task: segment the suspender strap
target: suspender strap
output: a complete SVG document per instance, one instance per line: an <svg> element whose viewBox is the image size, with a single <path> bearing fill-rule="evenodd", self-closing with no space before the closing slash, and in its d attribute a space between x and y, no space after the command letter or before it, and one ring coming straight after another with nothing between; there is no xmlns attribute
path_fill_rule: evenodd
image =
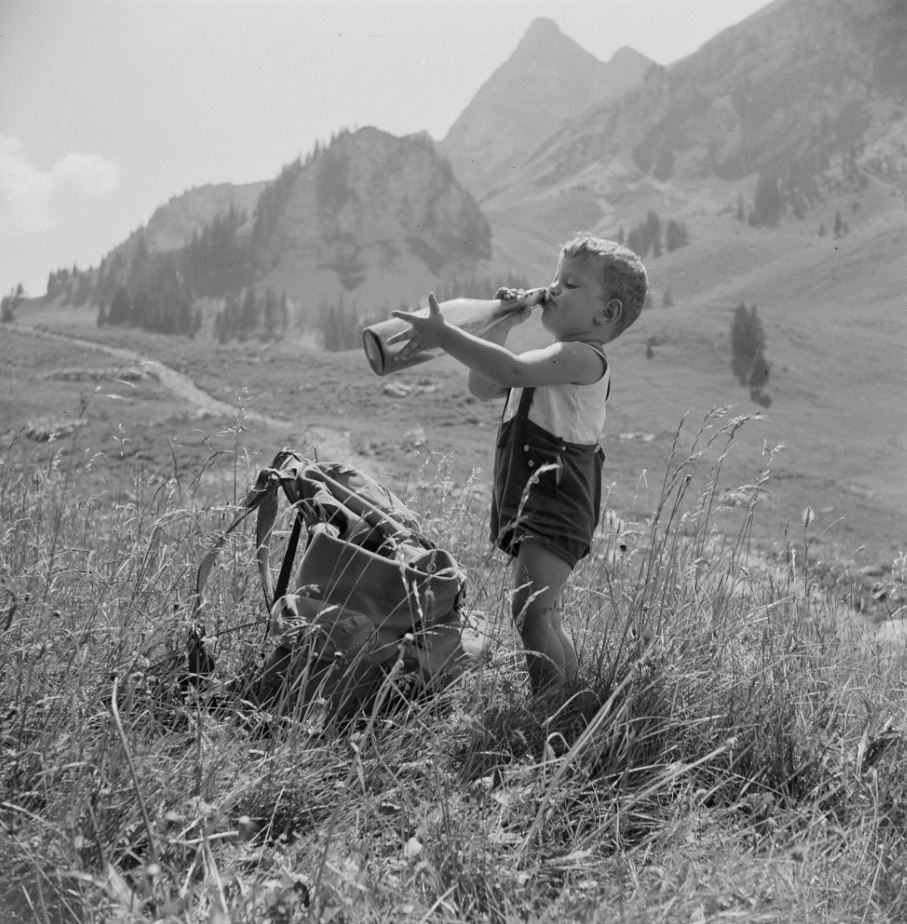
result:
<svg viewBox="0 0 907 924"><path fill-rule="evenodd" d="M534 397L535 387L522 388L521 395L517 411L516 416L524 418L527 417Z"/></svg>
<svg viewBox="0 0 907 924"><path fill-rule="evenodd" d="M522 388L521 394L516 413L512 416L524 418L528 417L528 413L531 406L534 395L535 387ZM512 388L509 392L502 409L501 418L503 420L509 405L510 397L512 393Z"/></svg>

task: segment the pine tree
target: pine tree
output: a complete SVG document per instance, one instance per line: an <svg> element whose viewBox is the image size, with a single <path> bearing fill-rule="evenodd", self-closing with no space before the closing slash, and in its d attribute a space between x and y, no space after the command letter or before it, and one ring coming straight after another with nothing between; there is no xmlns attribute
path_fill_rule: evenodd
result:
<svg viewBox="0 0 907 924"><path fill-rule="evenodd" d="M127 278L127 285L131 292L135 292L146 287L149 280L149 272L151 260L147 244L143 235L140 234L130 263Z"/></svg>
<svg viewBox="0 0 907 924"><path fill-rule="evenodd" d="M256 296L252 287L247 287L243 295L239 321L239 331L240 339L246 339L253 335L258 325L258 315L259 311Z"/></svg>
<svg viewBox="0 0 907 924"><path fill-rule="evenodd" d="M286 334L289 328L289 307L286 292L282 292L279 304L278 312L279 324L279 330L281 334Z"/></svg>
<svg viewBox="0 0 907 924"><path fill-rule="evenodd" d="M768 381L769 373L769 366L765 358L765 349L766 343L765 334L755 305L748 310L745 305L740 304L735 311L731 327L732 370L741 385L760 391Z"/></svg>
<svg viewBox="0 0 907 924"><path fill-rule="evenodd" d="M759 224L771 227L775 226L781 218L784 206L778 178L772 173L760 173L757 182L753 204L755 220Z"/></svg>
<svg viewBox="0 0 907 924"><path fill-rule="evenodd" d="M665 245L668 252L671 252L681 247L686 246L689 242L689 237L686 225L671 218L668 222L665 231Z"/></svg>
<svg viewBox="0 0 907 924"><path fill-rule="evenodd" d="M655 258L660 256L662 251L661 242L661 222L659 216L653 211L649 211L646 216L644 233Z"/></svg>
<svg viewBox="0 0 907 924"><path fill-rule="evenodd" d="M629 233L627 237L627 246L641 258L645 258L647 251L646 242L642 234L638 228L633 228Z"/></svg>
<svg viewBox="0 0 907 924"><path fill-rule="evenodd" d="M119 324L125 324L129 321L131 312L130 297L127 289L124 285L120 285L117 289L111 301L107 315L107 323L112 325Z"/></svg>

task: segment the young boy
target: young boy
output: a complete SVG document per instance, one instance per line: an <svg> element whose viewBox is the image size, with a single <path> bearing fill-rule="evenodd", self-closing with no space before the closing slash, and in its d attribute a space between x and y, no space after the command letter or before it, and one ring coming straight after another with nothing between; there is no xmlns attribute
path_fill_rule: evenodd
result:
<svg viewBox="0 0 907 924"><path fill-rule="evenodd" d="M576 680L578 656L560 621L559 600L566 581L579 560L589 553L592 536L600 516L602 451L601 445L611 373L603 348L638 318L647 294L647 275L640 257L620 244L582 233L562 246L554 278L542 307L541 324L556 339L548 346L516 354L504 346L509 329L529 316L528 308L493 327L483 340L446 323L433 293L428 317L398 310L392 313L412 325L406 353L439 347L469 368L469 389L479 399L507 398L497 439L491 519L491 541L511 555L513 580L512 613L524 644L533 694L557 694ZM514 295L503 289L499 296Z"/></svg>

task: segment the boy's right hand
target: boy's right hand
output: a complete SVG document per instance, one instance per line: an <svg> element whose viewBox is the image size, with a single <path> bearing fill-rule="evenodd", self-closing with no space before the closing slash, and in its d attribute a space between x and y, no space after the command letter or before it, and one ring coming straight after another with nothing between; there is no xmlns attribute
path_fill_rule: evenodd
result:
<svg viewBox="0 0 907 924"><path fill-rule="evenodd" d="M525 294L525 290L507 287L502 287L497 290L493 298L507 301L519 298Z"/></svg>
<svg viewBox="0 0 907 924"><path fill-rule="evenodd" d="M519 288L501 287L496 292L494 297L504 302L525 303L520 307L509 310L506 304L502 307L505 312L495 326L500 333L500 329L507 330L525 321L530 317L533 307L544 302L547 297L547 288L526 290Z"/></svg>
<svg viewBox="0 0 907 924"><path fill-rule="evenodd" d="M527 306L532 307L539 304L543 304L549 298L549 291L548 287L540 287L528 290L520 288L501 287L496 292L494 298L505 301L518 300L525 300Z"/></svg>

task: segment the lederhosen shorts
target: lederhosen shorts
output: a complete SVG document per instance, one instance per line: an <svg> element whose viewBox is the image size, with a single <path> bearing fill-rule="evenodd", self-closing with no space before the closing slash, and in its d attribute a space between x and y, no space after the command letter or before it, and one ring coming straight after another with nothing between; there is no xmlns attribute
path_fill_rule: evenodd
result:
<svg viewBox="0 0 907 924"><path fill-rule="evenodd" d="M521 541L528 539L537 541L573 567L590 552L592 536L599 520L602 497L602 466L606 456L600 446L567 442L529 419L528 415L535 388L525 388L522 393L518 409L512 418L501 423L498 433L494 465L494 482L490 524L491 543L514 557L518 552Z"/></svg>

